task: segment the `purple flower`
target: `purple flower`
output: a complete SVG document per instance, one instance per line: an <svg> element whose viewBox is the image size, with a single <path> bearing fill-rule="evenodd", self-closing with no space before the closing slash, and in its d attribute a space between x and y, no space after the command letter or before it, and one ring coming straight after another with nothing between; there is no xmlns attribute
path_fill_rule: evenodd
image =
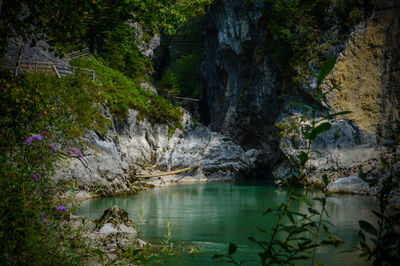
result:
<svg viewBox="0 0 400 266"><path fill-rule="evenodd" d="M39 141L43 140L42 139L42 136L39 134L37 135L32 136L33 139Z"/></svg>
<svg viewBox="0 0 400 266"><path fill-rule="evenodd" d="M79 157L83 159L84 157L77 149L73 148L68 148L67 151L73 153Z"/></svg>
<svg viewBox="0 0 400 266"><path fill-rule="evenodd" d="M50 225L50 222L46 219L41 219L40 222L42 222L44 224Z"/></svg>
<svg viewBox="0 0 400 266"><path fill-rule="evenodd" d="M46 144L47 147L51 149L54 153L57 153L57 149L52 145L48 144Z"/></svg>
<svg viewBox="0 0 400 266"><path fill-rule="evenodd" d="M34 140L39 141L43 140L42 139L42 137L39 133L38 135L34 135L27 138L24 143L29 146L33 146L33 143L32 143Z"/></svg>
<svg viewBox="0 0 400 266"><path fill-rule="evenodd" d="M36 184L38 181L38 177L35 173L31 173L33 174L31 175L33 179L33 180Z"/></svg>
<svg viewBox="0 0 400 266"><path fill-rule="evenodd" d="M41 218L46 218L48 216L44 213L43 213L41 214L40 215Z"/></svg>
<svg viewBox="0 0 400 266"><path fill-rule="evenodd" d="M61 205L59 206L58 206L56 210L59 211L66 211L67 209L65 206Z"/></svg>
<svg viewBox="0 0 400 266"><path fill-rule="evenodd" d="M32 140L33 142L33 137L28 137L25 141L24 143L29 146L33 146Z"/></svg>

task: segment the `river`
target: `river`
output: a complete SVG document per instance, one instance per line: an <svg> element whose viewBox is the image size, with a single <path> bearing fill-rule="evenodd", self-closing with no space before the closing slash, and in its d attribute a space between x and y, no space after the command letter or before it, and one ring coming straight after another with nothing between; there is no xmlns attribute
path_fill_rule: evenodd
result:
<svg viewBox="0 0 400 266"><path fill-rule="evenodd" d="M236 257L241 259L246 258L249 262L243 265L259 265L258 246L246 239L251 235L257 239L263 239L264 235L256 227L262 228L267 230L273 226L275 219L272 215L261 215L266 209L276 207L288 198L289 189L279 188L270 184L240 183L206 183L204 184L180 184L162 188L154 188L129 197L102 198L83 201L77 210L77 214L93 219L99 218L106 208L116 205L129 212L130 216L134 222L138 222L138 214L143 210L143 219L138 237L153 243L159 243L166 233L167 223L170 222L173 238L178 241L194 243L200 247L202 254L191 257L187 255L167 258L164 265L222 265L210 259L216 253L226 254L229 241L239 246ZM361 219L370 221L374 219L370 209L377 209L377 201L371 197L352 195L330 195L327 200L329 221L335 225L333 231L344 240L354 245L357 241L359 228L357 221ZM320 248L318 252L318 258L326 265L369 265L364 258L359 258L357 252L345 253L338 253L339 249L329 248ZM297 201L292 203L291 209L303 213L307 212L307 204ZM303 195L310 199L318 195L318 192L299 189L295 192Z"/></svg>

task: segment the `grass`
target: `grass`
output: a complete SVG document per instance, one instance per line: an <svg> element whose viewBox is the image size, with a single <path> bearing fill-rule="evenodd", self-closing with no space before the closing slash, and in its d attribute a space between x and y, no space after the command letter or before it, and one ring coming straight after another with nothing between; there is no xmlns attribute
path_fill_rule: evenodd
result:
<svg viewBox="0 0 400 266"><path fill-rule="evenodd" d="M139 119L146 118L153 124L156 123L166 124L170 127L175 128L182 128L181 124L182 110L174 105L164 98L160 96L141 88L139 82L132 79L126 76L122 73L103 64L100 59L91 58L89 59L78 59L71 63L76 66L95 70L97 76L100 82L99 85L105 93L106 99L109 105L111 113L120 119L127 115L130 108L137 109L139 112Z"/></svg>

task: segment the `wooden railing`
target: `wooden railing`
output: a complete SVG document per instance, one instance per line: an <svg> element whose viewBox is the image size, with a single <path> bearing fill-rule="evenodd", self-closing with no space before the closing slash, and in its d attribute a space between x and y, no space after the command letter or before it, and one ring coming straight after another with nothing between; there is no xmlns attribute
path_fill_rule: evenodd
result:
<svg viewBox="0 0 400 266"><path fill-rule="evenodd" d="M88 47L83 49L78 51L74 51L66 55L66 58L70 60L82 58L89 58L91 55Z"/></svg>
<svg viewBox="0 0 400 266"><path fill-rule="evenodd" d="M30 73L39 72L43 72L52 73L56 72L55 68L54 63L50 62L21 62L18 67L19 67L20 70L24 72L32 72Z"/></svg>
<svg viewBox="0 0 400 266"><path fill-rule="evenodd" d="M94 70L82 68L78 68L73 66L59 64L55 64L51 62L33 62L35 61L30 62L26 61L28 62L21 62L18 66L18 73L23 74L24 72L35 73L37 72L52 73L56 74L59 78L69 75L73 75L78 72L81 71L85 72L89 78L90 77L93 80L98 80L95 74Z"/></svg>

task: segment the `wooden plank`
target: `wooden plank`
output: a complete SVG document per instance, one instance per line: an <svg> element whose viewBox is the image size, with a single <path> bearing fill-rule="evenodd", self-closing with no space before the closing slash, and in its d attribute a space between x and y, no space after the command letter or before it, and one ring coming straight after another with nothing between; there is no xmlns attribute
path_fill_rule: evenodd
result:
<svg viewBox="0 0 400 266"><path fill-rule="evenodd" d="M196 101L196 102L200 100L198 99L184 97L180 97L176 96L177 97L173 97L173 99L187 100L192 101Z"/></svg>

